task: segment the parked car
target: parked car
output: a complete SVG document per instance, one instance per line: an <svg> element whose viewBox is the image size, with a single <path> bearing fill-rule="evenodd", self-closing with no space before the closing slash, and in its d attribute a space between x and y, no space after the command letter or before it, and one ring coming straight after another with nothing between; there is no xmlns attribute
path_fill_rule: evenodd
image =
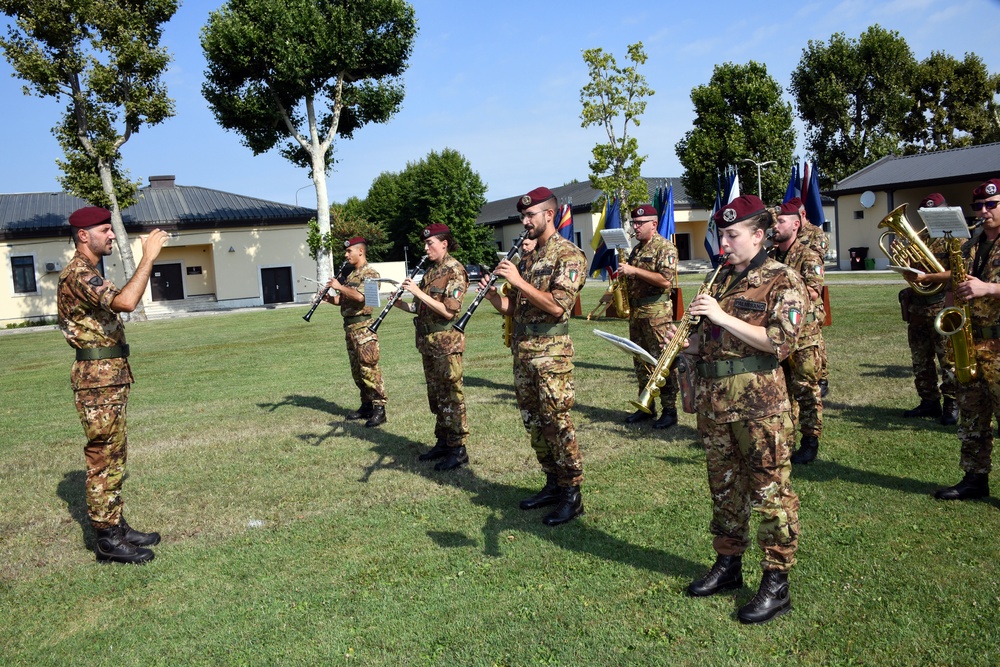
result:
<svg viewBox="0 0 1000 667"><path fill-rule="evenodd" d="M470 283L476 283L483 277L483 272L480 266L475 264L469 264L465 266L468 276Z"/></svg>

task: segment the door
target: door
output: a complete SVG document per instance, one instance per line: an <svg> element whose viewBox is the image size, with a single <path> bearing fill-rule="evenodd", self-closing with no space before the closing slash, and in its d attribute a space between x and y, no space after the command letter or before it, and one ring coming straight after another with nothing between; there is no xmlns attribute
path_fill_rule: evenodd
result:
<svg viewBox="0 0 1000 667"><path fill-rule="evenodd" d="M150 282L152 301L180 300L184 299L184 292L182 280L182 268L180 263L173 263L169 264L158 264L154 265Z"/></svg>
<svg viewBox="0 0 1000 667"><path fill-rule="evenodd" d="M260 269L264 304L294 302L292 283L292 271L290 267Z"/></svg>
<svg viewBox="0 0 1000 667"><path fill-rule="evenodd" d="M675 243L678 253L678 261L691 260L691 252L690 233L679 233L675 235Z"/></svg>

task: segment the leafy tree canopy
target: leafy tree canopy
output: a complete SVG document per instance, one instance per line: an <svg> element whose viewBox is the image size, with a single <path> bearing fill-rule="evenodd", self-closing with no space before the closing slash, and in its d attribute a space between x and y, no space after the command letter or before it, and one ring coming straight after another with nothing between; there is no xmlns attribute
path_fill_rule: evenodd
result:
<svg viewBox="0 0 1000 667"><path fill-rule="evenodd" d="M715 200L717 176L727 165L740 166L742 192L755 192L757 188L757 168L743 161L752 160L757 163L776 162L761 169L761 194L767 203L779 200L785 189L792 162L796 137L792 122L792 106L782 100L782 88L767 72L765 65L752 61L744 65L729 63L716 66L708 84L695 87L690 95L695 109L694 127L675 145L677 155L685 170L681 180L687 192L709 208Z"/></svg>

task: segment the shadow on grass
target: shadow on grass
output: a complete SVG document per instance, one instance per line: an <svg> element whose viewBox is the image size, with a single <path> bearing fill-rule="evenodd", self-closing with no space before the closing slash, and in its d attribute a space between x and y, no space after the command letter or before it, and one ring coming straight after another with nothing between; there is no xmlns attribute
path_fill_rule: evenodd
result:
<svg viewBox="0 0 1000 667"><path fill-rule="evenodd" d="M66 473L57 486L57 494L66 504L69 515L80 527L83 541L88 550L94 550L96 541L96 537L89 520L86 503L85 486L86 473L82 470L75 470Z"/></svg>
<svg viewBox="0 0 1000 667"><path fill-rule="evenodd" d="M858 375L862 377L871 377L893 379L910 379L913 375L912 366L907 365L885 364L872 364L861 364L857 367L859 371Z"/></svg>
<svg viewBox="0 0 1000 667"><path fill-rule="evenodd" d="M290 395L280 402L274 403L258 403L258 407L269 412L274 412L283 407L297 407L310 409L331 414L337 416L345 416L354 409L352 408L343 408L338 404L317 396Z"/></svg>

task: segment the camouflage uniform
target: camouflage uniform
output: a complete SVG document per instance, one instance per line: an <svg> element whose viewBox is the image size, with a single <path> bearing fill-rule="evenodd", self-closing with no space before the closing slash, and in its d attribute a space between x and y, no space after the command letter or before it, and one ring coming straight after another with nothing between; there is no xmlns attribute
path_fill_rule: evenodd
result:
<svg viewBox="0 0 1000 667"><path fill-rule="evenodd" d="M426 272L420 283L420 289L455 313L453 320L444 320L422 302L417 301L417 314L414 320L416 331L416 346L422 357L430 410L436 416L435 433L437 440L453 447L464 446L469 433L464 399L462 357L465 347L465 339L462 333L452 328L452 323L459 318L462 302L468 286L468 277L463 265L449 255L445 255L444 259Z"/></svg>
<svg viewBox="0 0 1000 667"><path fill-rule="evenodd" d="M364 303L340 298L341 313L344 318L345 338L353 380L360 391L362 403L370 403L374 406L385 406L387 400L381 371L379 365L380 348L377 335L368 330L368 326L371 322L372 309ZM367 263L355 269L342 284L363 293L365 279L377 280L380 274Z"/></svg>
<svg viewBox="0 0 1000 667"><path fill-rule="evenodd" d="M657 359L668 342L667 329L673 318L672 289L657 287L634 275L627 278L630 312L629 339L642 347ZM632 266L657 273L670 281L672 288L677 282L677 250L671 242L654 232L650 240L633 248L626 262ZM675 412L678 387L676 371L672 371L660 393L663 412ZM651 370L646 363L634 357L634 366L640 390L648 384Z"/></svg>
<svg viewBox="0 0 1000 667"><path fill-rule="evenodd" d="M1000 417L1000 299L984 297L969 301L975 351L979 366L979 376L968 384L957 383L957 398L960 410L958 434L961 445L960 467L967 473L988 474L991 470L993 439L992 421L994 416ZM992 244L983 236L981 228L963 246L967 274L988 283L1000 283L1000 239Z"/></svg>
<svg viewBox="0 0 1000 667"><path fill-rule="evenodd" d="M821 346L823 338L821 324L825 315L822 294L824 278L824 265L822 259L816 251L805 245L797 237L787 251L783 253L777 245L771 247L768 252L770 257L796 271L803 279L807 288L808 307L794 348L782 365L785 372L786 387L789 395L793 400L791 407L792 423L797 422L803 436L822 437L823 407L819 382L822 365ZM817 293L817 299L808 299L808 288Z"/></svg>
<svg viewBox="0 0 1000 667"><path fill-rule="evenodd" d="M956 382L953 363L948 359L947 340L934 329L934 321L939 312L944 308L946 295L944 290L929 296L920 295L911 288L907 288L900 293L900 299L907 311L907 333L916 390L921 400L939 402L943 394L946 399L954 399L956 395ZM930 245L930 249L943 267L949 265L947 246L942 239L935 239ZM940 369L940 388L938 382L939 377L935 364L935 358Z"/></svg>
<svg viewBox="0 0 1000 667"><path fill-rule="evenodd" d="M829 240L822 228L802 219L797 237L800 242L812 249L819 255L822 264L825 260L829 245ZM824 337L820 336L819 343L819 352L821 367L819 373L820 381L828 381L828 371L827 356ZM827 313L823 312L823 318L819 320L821 327Z"/></svg>
<svg viewBox="0 0 1000 667"><path fill-rule="evenodd" d="M75 395L75 404L88 440L84 450L87 466L85 487L89 519L96 530L105 530L120 524L123 504L121 494L127 455L126 408L131 384L134 379L126 356L105 359L75 361L71 371L71 385ZM109 348L119 346L127 348L122 320L110 305L121 291L102 277L96 267L78 251L60 275L57 293L58 310L61 328L68 343L74 349Z"/></svg>
<svg viewBox="0 0 1000 667"><path fill-rule="evenodd" d="M764 250L753 259L744 276L729 275L722 289L716 288L717 300L724 311L754 325L765 327L774 349L771 354L762 353L705 318L695 333L698 343L697 385L698 427L706 452L709 485L713 501L713 518L710 526L717 554L738 557L749 547L749 524L752 510L763 517L756 537L764 553L762 568L786 572L794 565L799 533L799 499L790 486L790 442L794 433L789 414L789 402L780 361L787 357L798 337L807 302L801 278L790 268L768 259ZM727 361L745 367L732 375L728 369Z"/></svg>
<svg viewBox="0 0 1000 667"><path fill-rule="evenodd" d="M585 256L575 245L557 234L550 237L543 247L538 247L526 257L523 278L535 288L550 293L564 311L561 317L555 318L533 305L514 288L509 297L514 305L513 369L516 395L523 423L531 438L531 445L544 472L557 478L560 487L576 487L583 480L582 463L574 428L569 412L574 404L574 388L572 374L574 348L568 332L569 319L578 293L585 280Z"/></svg>

